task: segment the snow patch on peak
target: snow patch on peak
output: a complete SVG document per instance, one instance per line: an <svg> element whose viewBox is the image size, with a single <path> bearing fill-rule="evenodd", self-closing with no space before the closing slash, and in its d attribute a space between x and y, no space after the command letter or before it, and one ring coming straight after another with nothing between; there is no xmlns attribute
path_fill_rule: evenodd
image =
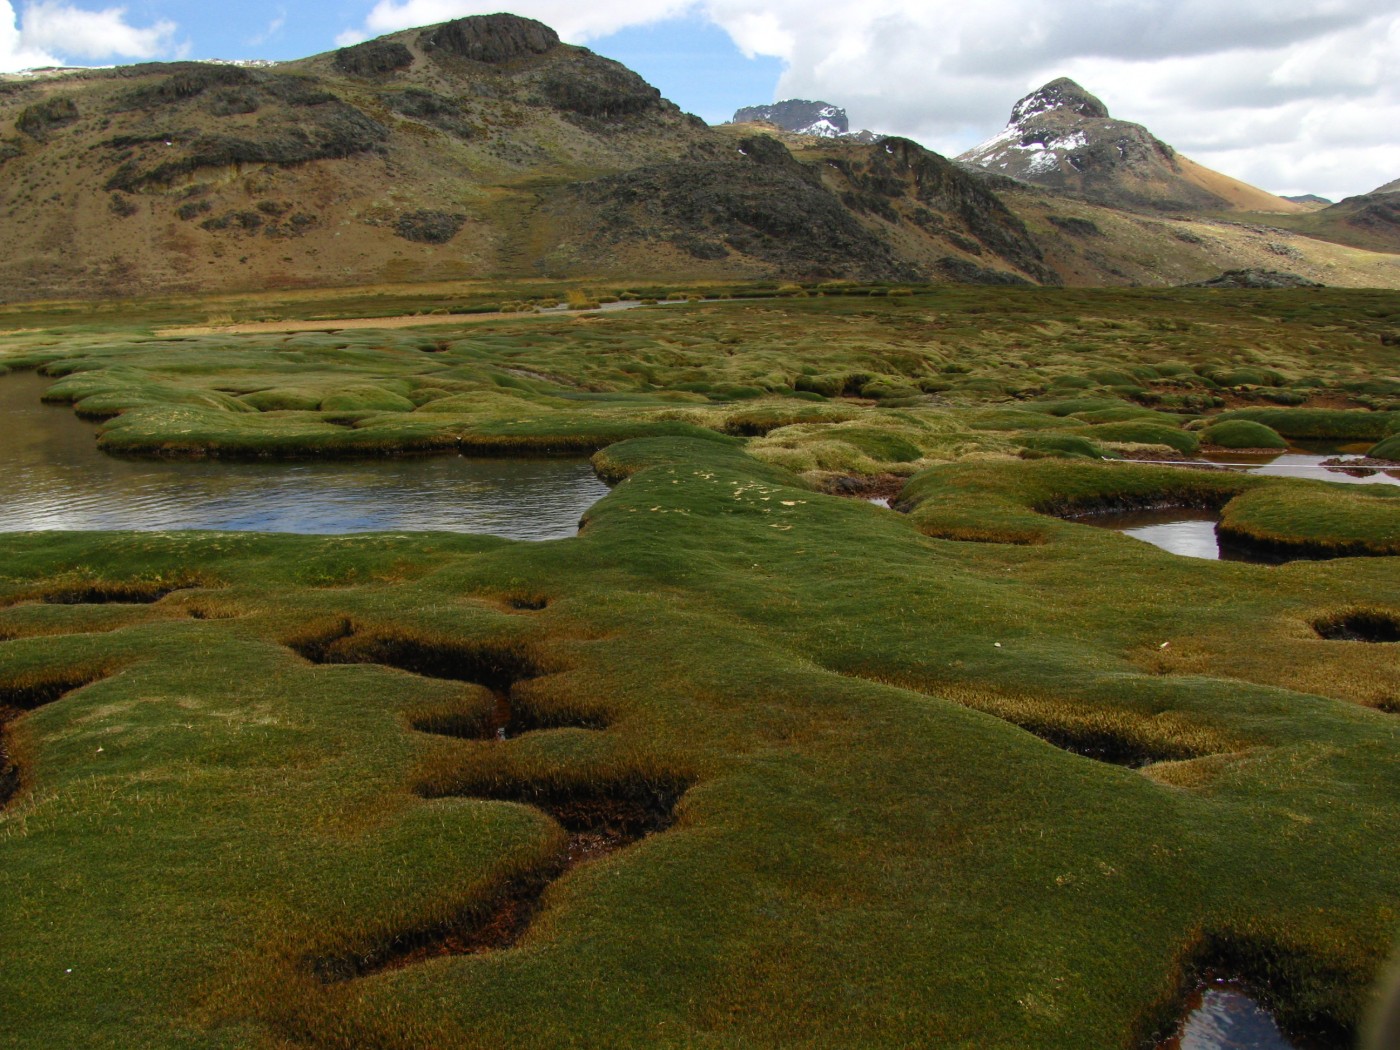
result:
<svg viewBox="0 0 1400 1050"><path fill-rule="evenodd" d="M1109 118L1109 112L1103 103L1072 80L1060 77L1018 101L1013 108L1010 120L1011 124L1019 124L1037 115L1061 109L1067 109L1081 116L1095 118Z"/></svg>
<svg viewBox="0 0 1400 1050"><path fill-rule="evenodd" d="M795 129L796 133L828 138L838 138L844 134L842 130L830 120L824 118L805 126Z"/></svg>

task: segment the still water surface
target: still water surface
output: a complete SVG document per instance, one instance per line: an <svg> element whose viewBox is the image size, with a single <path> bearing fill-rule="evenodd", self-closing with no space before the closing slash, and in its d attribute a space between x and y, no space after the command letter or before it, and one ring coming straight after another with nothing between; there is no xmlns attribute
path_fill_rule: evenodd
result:
<svg viewBox="0 0 1400 1050"><path fill-rule="evenodd" d="M1083 523L1119 531L1177 555L1206 559L1274 562L1287 559L1268 557L1258 553L1221 547L1215 527L1220 515L1213 511L1185 509L1101 514L1075 519ZM1308 451L1296 450L1280 454L1247 455L1236 453L1209 453L1202 458L1219 466L1229 466L1257 475L1302 478L1354 484L1379 484L1400 485L1400 469L1355 468L1323 465L1325 460L1336 458L1360 458L1333 450L1319 448ZM1189 466L1187 461L1158 461Z"/></svg>
<svg viewBox="0 0 1400 1050"><path fill-rule="evenodd" d="M1214 986L1200 990L1188 1005L1188 1013L1179 1032L1171 1039L1160 1046L1158 1050L1295 1050L1295 1044L1283 1035L1271 1015L1245 994L1228 986Z"/></svg>
<svg viewBox="0 0 1400 1050"><path fill-rule="evenodd" d="M1217 560L1223 558L1215 527L1220 514L1207 510L1175 508L1165 510L1124 512L1089 516L1075 520L1081 523L1114 530L1156 546L1173 554L1189 557Z"/></svg>
<svg viewBox="0 0 1400 1050"><path fill-rule="evenodd" d="M1236 467L1246 472L1266 476L1289 477L1328 481L1347 484L1377 484L1400 485L1400 469L1384 469L1323 464L1330 459L1359 460L1362 456L1320 446L1296 449L1283 453L1269 454L1211 453L1203 455L1202 459L1220 466Z"/></svg>
<svg viewBox="0 0 1400 1050"><path fill-rule="evenodd" d="M472 459L454 456L314 462L246 462L123 459L104 455L95 448L96 426L77 420L69 407L41 405L40 395L54 381L28 372L0 378L0 531L57 530L153 530L204 529L332 534L371 531L446 531L489 534L523 540L545 540L575 535L581 515L608 491L584 460Z"/></svg>

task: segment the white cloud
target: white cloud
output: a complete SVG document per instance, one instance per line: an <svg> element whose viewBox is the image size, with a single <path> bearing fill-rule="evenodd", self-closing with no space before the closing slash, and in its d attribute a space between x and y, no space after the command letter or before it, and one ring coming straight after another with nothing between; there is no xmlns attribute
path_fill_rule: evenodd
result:
<svg viewBox="0 0 1400 1050"><path fill-rule="evenodd" d="M744 56L751 59L759 55L775 56L791 62L797 41L794 34L784 29L778 18L770 12L741 12L726 20L724 28Z"/></svg>
<svg viewBox="0 0 1400 1050"><path fill-rule="evenodd" d="M13 3L0 0L0 70L10 71L76 61L121 58L148 59L175 50L174 38L177 31L175 23L163 19L147 27L137 27L127 22L127 9L120 7L91 10L52 0L39 0L24 7L21 18L17 18Z"/></svg>
<svg viewBox="0 0 1400 1050"><path fill-rule="evenodd" d="M57 58L23 40L12 5L4 0L0 0L0 71L14 71L43 66L61 64Z"/></svg>
<svg viewBox="0 0 1400 1050"><path fill-rule="evenodd" d="M571 42L590 41L619 29L697 13L725 29L743 54L777 56L787 64L776 97L820 98L848 108L854 125L908 135L944 153L957 154L999 130L1017 98L1056 76L1070 75L1102 98L1116 116L1144 123L1166 141L1203 163L1272 189L1313 191L1330 195L1363 192L1400 175L1400 15L1392 0L1083 0L1073 3L1036 0L680 0L512 0L508 9L547 22ZM503 0L379 0L361 29L369 35L501 9Z"/></svg>
<svg viewBox="0 0 1400 1050"><path fill-rule="evenodd" d="M178 26L164 19L144 29L127 23L127 8L117 7L93 11L52 0L39 0L26 6L23 13L21 36L25 43L72 58L95 59L122 57L149 59L170 50Z"/></svg>

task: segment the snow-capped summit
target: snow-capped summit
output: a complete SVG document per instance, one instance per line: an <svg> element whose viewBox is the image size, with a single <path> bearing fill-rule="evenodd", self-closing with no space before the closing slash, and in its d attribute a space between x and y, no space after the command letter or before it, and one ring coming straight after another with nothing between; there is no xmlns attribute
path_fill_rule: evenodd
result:
<svg viewBox="0 0 1400 1050"><path fill-rule="evenodd" d="M1021 99L1014 105L1008 125L997 135L957 158L962 163L1115 206L1175 211L1225 210L1302 211L1304 207L1195 164L1138 124L1112 118L1104 103L1071 79L1059 77Z"/></svg>
<svg viewBox="0 0 1400 1050"><path fill-rule="evenodd" d="M1038 114L1058 110L1070 110L1084 117L1108 119L1110 115L1107 107L1096 97L1089 93L1074 81L1068 78L1060 78L1048 83L1038 90L1020 100L1013 109L1010 123L1019 124Z"/></svg>

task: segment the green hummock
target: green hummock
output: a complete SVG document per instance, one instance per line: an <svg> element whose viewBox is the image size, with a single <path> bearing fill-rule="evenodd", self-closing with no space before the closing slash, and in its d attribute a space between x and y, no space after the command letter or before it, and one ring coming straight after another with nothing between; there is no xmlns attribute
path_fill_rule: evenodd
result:
<svg viewBox="0 0 1400 1050"><path fill-rule="evenodd" d="M1367 453L1369 458L1400 462L1400 432L1376 444Z"/></svg>
<svg viewBox="0 0 1400 1050"><path fill-rule="evenodd" d="M1199 436L1205 444L1228 449L1287 449L1288 443L1277 431L1265 425L1245 419L1235 418L1215 423L1205 428Z"/></svg>

